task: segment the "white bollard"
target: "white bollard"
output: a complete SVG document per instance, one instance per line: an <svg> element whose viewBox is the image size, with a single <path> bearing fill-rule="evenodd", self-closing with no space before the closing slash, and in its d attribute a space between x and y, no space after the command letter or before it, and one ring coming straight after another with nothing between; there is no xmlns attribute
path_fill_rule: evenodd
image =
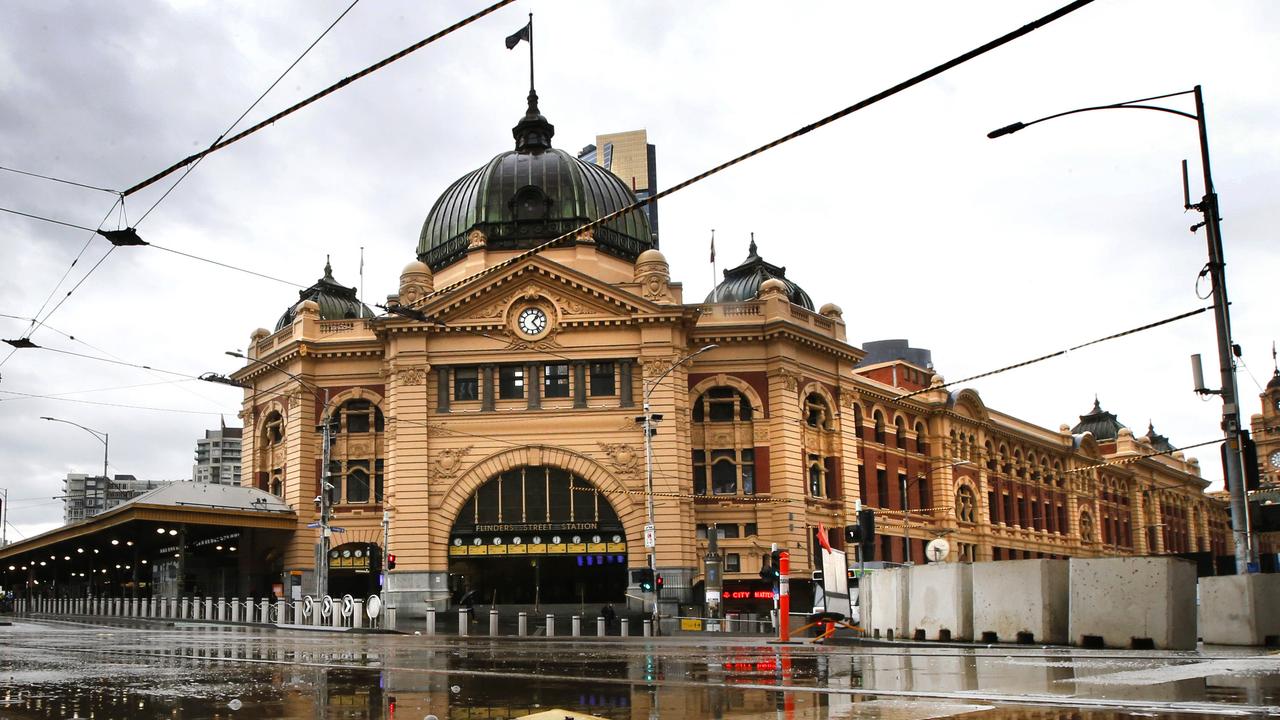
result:
<svg viewBox="0 0 1280 720"><path fill-rule="evenodd" d="M461 637L468 636L469 632L469 618L467 610L464 608L459 608L458 613L458 635Z"/></svg>
<svg viewBox="0 0 1280 720"><path fill-rule="evenodd" d="M276 601L277 623L281 624L285 624L289 621L286 615L287 611L287 601L280 599Z"/></svg>
<svg viewBox="0 0 1280 720"><path fill-rule="evenodd" d="M357 599L354 602L354 608L352 618L352 627L356 629L361 629L365 618L364 613L363 600Z"/></svg>
<svg viewBox="0 0 1280 720"><path fill-rule="evenodd" d="M521 610L518 615L518 636L527 636L527 612Z"/></svg>
<svg viewBox="0 0 1280 720"><path fill-rule="evenodd" d="M571 635L578 638L581 634L581 616L574 614L571 619Z"/></svg>
<svg viewBox="0 0 1280 720"><path fill-rule="evenodd" d="M436 634L436 611L433 607L426 610L426 633L428 636L432 636Z"/></svg>
<svg viewBox="0 0 1280 720"><path fill-rule="evenodd" d="M489 613L489 634L494 637L498 636L499 616L499 611L496 609L491 609Z"/></svg>
<svg viewBox="0 0 1280 720"><path fill-rule="evenodd" d="M335 628L339 628L343 626L342 606L344 606L339 598L333 603L333 607L331 615L331 625Z"/></svg>
<svg viewBox="0 0 1280 720"><path fill-rule="evenodd" d="M643 637L651 637L652 633L652 620L646 617L643 621L643 626L642 631Z"/></svg>
<svg viewBox="0 0 1280 720"><path fill-rule="evenodd" d="M269 604L269 600L263 598L260 602L259 613L261 623L270 623ZM281 620L277 619L277 623Z"/></svg>
<svg viewBox="0 0 1280 720"><path fill-rule="evenodd" d="M300 600L295 600L292 605L292 611L290 620L294 624L303 624L303 602ZM261 622L267 622L267 618L262 618Z"/></svg>
<svg viewBox="0 0 1280 720"><path fill-rule="evenodd" d="M129 616L135 618L140 616L140 602L138 598L134 597L130 599L129 608Z"/></svg>
<svg viewBox="0 0 1280 720"><path fill-rule="evenodd" d="M546 616L546 624L545 628L547 637L554 637L554 615L549 613Z"/></svg>
<svg viewBox="0 0 1280 720"><path fill-rule="evenodd" d="M620 636L625 637L629 635L629 618L622 618L620 622Z"/></svg>
<svg viewBox="0 0 1280 720"><path fill-rule="evenodd" d="M597 633L597 637L604 637L606 634L606 622L604 617L598 617L596 625Z"/></svg>
<svg viewBox="0 0 1280 720"><path fill-rule="evenodd" d="M206 597L204 600L204 608L203 619L207 621L213 619L213 604L214 600L210 597Z"/></svg>

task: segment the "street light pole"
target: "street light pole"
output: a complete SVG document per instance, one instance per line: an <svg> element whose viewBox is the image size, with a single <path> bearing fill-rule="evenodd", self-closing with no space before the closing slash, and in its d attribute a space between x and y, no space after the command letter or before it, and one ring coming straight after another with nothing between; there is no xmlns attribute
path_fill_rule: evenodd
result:
<svg viewBox="0 0 1280 720"><path fill-rule="evenodd" d="M904 473L902 477L902 486L904 533L904 564L908 565L912 564L911 553L909 516L910 508L907 477ZM960 460L947 465L928 468L924 476L915 480L917 484L922 480L927 480L935 470L972 464L967 460Z"/></svg>
<svg viewBox="0 0 1280 720"><path fill-rule="evenodd" d="M109 484L108 470L109 466L108 460L109 456L109 433L102 431L95 430L73 422L57 418L45 416L41 416L40 419L68 424L75 426L89 433L104 444L103 475L103 487L98 488L100 496L105 490L105 486ZM105 495L104 497L103 510L105 510ZM87 498L87 487L86 489L86 500Z"/></svg>
<svg viewBox="0 0 1280 720"><path fill-rule="evenodd" d="M1220 394L1222 401L1222 427L1227 443L1224 465L1225 481L1230 494L1230 503L1237 572L1243 574L1256 570L1256 555L1253 545L1244 484L1244 453L1234 358L1235 346L1232 342L1225 273L1225 260L1222 241L1217 195L1212 181L1205 111L1201 86L1197 85L1191 90L1107 105L1083 108L1059 113L1026 123L1016 122L988 133L988 138L997 138L1041 122L1068 115L1097 110L1118 109L1138 109L1159 111L1191 119L1197 122L1205 194L1199 204L1192 204L1187 199L1187 209L1195 209L1202 213L1206 229L1209 260L1206 267L1211 280L1221 385L1219 390L1196 389L1199 393ZM1146 103L1188 94L1194 95L1196 114Z"/></svg>
<svg viewBox="0 0 1280 720"><path fill-rule="evenodd" d="M656 536L653 486L652 437L654 430L652 425L662 420L662 414L652 414L650 399L652 393L664 378L676 368L700 354L719 347L717 344L710 344L680 358L665 369L657 378L644 384L642 398L643 418L636 418L642 422L645 442L647 524L645 536L651 536L653 544L648 547L648 568L655 578L654 596L652 610L652 626L654 634L658 634L658 600L656 584Z"/></svg>
<svg viewBox="0 0 1280 720"><path fill-rule="evenodd" d="M321 536L316 561L316 585L318 598L327 595L329 570L329 549L331 540L330 517L330 491L332 487L329 481L331 438L330 424L327 417L330 409L330 396L328 388L320 388L304 380L300 377L271 363L253 358L237 351L225 351L227 355L268 367L284 374L323 398L323 406L321 411L320 424L322 435L322 452L320 506L320 524ZM220 379L202 378L219 383Z"/></svg>

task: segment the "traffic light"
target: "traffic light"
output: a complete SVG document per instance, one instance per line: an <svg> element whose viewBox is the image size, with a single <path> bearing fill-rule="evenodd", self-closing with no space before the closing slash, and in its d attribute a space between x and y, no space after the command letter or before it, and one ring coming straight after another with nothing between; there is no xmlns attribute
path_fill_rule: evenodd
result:
<svg viewBox="0 0 1280 720"><path fill-rule="evenodd" d="M632 579L644 593L653 592L655 585L655 575L653 570L649 568L641 568L633 571Z"/></svg>
<svg viewBox="0 0 1280 720"><path fill-rule="evenodd" d="M663 588L664 584L663 576L659 574L655 578L655 585L657 592L661 592Z"/></svg>
<svg viewBox="0 0 1280 720"><path fill-rule="evenodd" d="M871 508L865 508L858 511L858 521L857 525L847 527L846 532L850 539L859 545L861 561L869 561L875 558L875 514ZM856 538L849 534L850 529L856 530Z"/></svg>
<svg viewBox="0 0 1280 720"><path fill-rule="evenodd" d="M391 570L395 569L396 565L396 558L395 554L387 554L387 559L386 566L387 570Z"/></svg>

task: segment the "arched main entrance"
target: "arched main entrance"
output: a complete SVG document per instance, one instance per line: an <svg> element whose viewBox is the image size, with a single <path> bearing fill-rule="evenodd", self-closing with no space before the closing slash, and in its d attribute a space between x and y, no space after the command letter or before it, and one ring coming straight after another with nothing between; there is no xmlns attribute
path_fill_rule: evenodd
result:
<svg viewBox="0 0 1280 720"><path fill-rule="evenodd" d="M339 597L349 594L357 598L364 598L381 592L378 578L382 570L382 549L378 544L362 542L351 542L332 547L329 552L329 595Z"/></svg>
<svg viewBox="0 0 1280 720"><path fill-rule="evenodd" d="M523 466L504 471L483 483L463 505L451 529L449 541L449 563L451 603L463 602L468 594L474 604L594 603L623 601L627 580L626 536L621 521L606 496L586 480L560 468Z"/></svg>

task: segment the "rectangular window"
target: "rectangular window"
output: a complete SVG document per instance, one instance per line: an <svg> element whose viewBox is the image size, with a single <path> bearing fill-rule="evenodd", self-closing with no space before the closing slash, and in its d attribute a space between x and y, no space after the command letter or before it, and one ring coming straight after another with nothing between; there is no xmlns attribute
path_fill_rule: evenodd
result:
<svg viewBox="0 0 1280 720"><path fill-rule="evenodd" d="M718 526L721 532L719 537L724 538L735 539L740 537L740 529L738 524L734 523L724 524Z"/></svg>
<svg viewBox="0 0 1280 720"><path fill-rule="evenodd" d="M886 468L877 468L876 472L877 492L877 507L888 509L889 505L889 492Z"/></svg>
<svg viewBox="0 0 1280 720"><path fill-rule="evenodd" d="M754 449L745 449L741 451L742 460L740 467L742 482L742 491L744 495L754 495Z"/></svg>
<svg viewBox="0 0 1280 720"><path fill-rule="evenodd" d="M748 537L754 536L758 535L758 527L756 523L746 523L744 526L744 535Z"/></svg>
<svg viewBox="0 0 1280 720"><path fill-rule="evenodd" d="M499 369L499 398L504 399L524 399L524 368L520 366L503 365Z"/></svg>
<svg viewBox="0 0 1280 720"><path fill-rule="evenodd" d="M544 366L544 396L548 398L564 398L570 396L569 370L569 364L556 364Z"/></svg>
<svg viewBox="0 0 1280 720"><path fill-rule="evenodd" d="M907 478L905 473L898 473L898 486L900 490L900 496L899 501L900 509L907 510L908 508L907 500L908 496Z"/></svg>
<svg viewBox="0 0 1280 720"><path fill-rule="evenodd" d="M825 483L823 466L821 464L817 455L808 455L808 465L809 495L816 498L824 496L824 489Z"/></svg>
<svg viewBox="0 0 1280 720"><path fill-rule="evenodd" d="M696 525L696 539L702 540L706 540L708 537L708 525L700 523Z"/></svg>
<svg viewBox="0 0 1280 720"><path fill-rule="evenodd" d="M917 478L918 490L918 509L926 509L930 508L930 496L929 479L926 477Z"/></svg>
<svg viewBox="0 0 1280 720"><path fill-rule="evenodd" d="M382 503L384 494L384 460L378 458L375 463L374 495L376 503Z"/></svg>
<svg viewBox="0 0 1280 720"><path fill-rule="evenodd" d="M590 366L590 395L595 396L612 396L616 394L615 368L614 362L592 362Z"/></svg>
<svg viewBox="0 0 1280 720"><path fill-rule="evenodd" d="M368 503L370 494L369 460L353 460L347 462L346 487L346 497L348 503Z"/></svg>
<svg viewBox="0 0 1280 720"><path fill-rule="evenodd" d="M478 368L458 368L454 370L454 401L462 401L479 400Z"/></svg>
<svg viewBox="0 0 1280 720"><path fill-rule="evenodd" d="M695 450L692 452L693 474L693 490L695 495L706 495L707 491L706 464L705 452L701 450Z"/></svg>
<svg viewBox="0 0 1280 720"><path fill-rule="evenodd" d="M737 553L728 553L725 557L725 572L740 572L740 555Z"/></svg>
<svg viewBox="0 0 1280 720"><path fill-rule="evenodd" d="M713 450L711 457L711 470L712 490L714 494L737 494L738 484L738 470L734 450Z"/></svg>

